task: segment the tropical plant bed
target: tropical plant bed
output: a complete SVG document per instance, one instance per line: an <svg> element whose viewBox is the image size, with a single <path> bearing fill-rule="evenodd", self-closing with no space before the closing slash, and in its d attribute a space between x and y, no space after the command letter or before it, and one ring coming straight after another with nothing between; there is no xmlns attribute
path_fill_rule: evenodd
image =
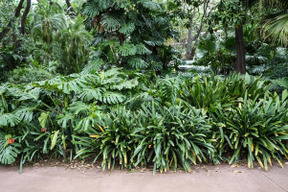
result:
<svg viewBox="0 0 288 192"><path fill-rule="evenodd" d="M19 158L21 171L24 162L36 162L48 155L50 159L61 156L65 161L73 159L83 160L92 158L94 162L101 161L101 168L113 170L116 165L122 168L132 169L136 167L147 167L152 165L154 174L157 170L164 172L172 168L175 172L178 168L183 168L187 172L191 171L191 164L228 162L232 164L243 159L247 159L247 165L252 168L256 161L267 170L272 161L276 161L282 166L284 158L288 157L287 143L288 137L288 108L287 104L288 93L286 89L279 95L269 91L269 82L248 75L242 76L235 74L225 77L215 75L187 77L180 76L162 78L131 71L123 71L117 67L107 71L84 72L63 77L60 76L49 80L20 85L4 84L0 86L0 105L1 109L0 120L0 164L11 164Z"/></svg>

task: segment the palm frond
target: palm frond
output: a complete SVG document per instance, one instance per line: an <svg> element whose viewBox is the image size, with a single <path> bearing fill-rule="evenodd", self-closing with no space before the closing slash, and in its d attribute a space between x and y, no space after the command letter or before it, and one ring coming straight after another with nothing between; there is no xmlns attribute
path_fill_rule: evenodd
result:
<svg viewBox="0 0 288 192"><path fill-rule="evenodd" d="M275 42L279 43L285 46L287 46L288 40L288 14L283 14L285 15L281 15L274 18L266 21L263 27L262 32L265 39L270 38Z"/></svg>

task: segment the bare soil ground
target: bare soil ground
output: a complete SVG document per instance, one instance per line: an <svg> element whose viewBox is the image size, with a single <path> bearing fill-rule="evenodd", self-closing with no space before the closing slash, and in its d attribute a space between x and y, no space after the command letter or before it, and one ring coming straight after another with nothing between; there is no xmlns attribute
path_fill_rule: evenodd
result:
<svg viewBox="0 0 288 192"><path fill-rule="evenodd" d="M151 169L140 168L129 171L116 169L112 172L108 171L102 171L100 166L82 162L72 162L68 164L58 161L46 162L48 161L42 161L33 165L28 165L23 168L23 173L19 174L19 166L0 166L0 192L8 191L11 192L84 192L88 191L105 192L171 192L181 191L180 192L188 191L199 192L288 192L288 162L284 163L284 169L275 163L273 167L269 167L269 171L267 172L259 167L255 167L254 169L250 169L242 165L232 165L223 164L214 166L210 165L202 165L192 166L192 173L186 173L179 169L175 174L172 170L165 173L153 175Z"/></svg>

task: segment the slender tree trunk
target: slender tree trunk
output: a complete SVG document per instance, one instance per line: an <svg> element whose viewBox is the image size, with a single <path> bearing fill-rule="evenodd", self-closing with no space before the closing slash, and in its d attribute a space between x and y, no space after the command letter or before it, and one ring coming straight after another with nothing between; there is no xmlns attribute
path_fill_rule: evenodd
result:
<svg viewBox="0 0 288 192"><path fill-rule="evenodd" d="M203 27L203 23L202 21L201 24L200 28L195 36L193 36L192 41L192 42L195 41L192 47L192 50L190 51L189 58L190 60L194 58L198 44L200 35L202 31ZM203 19L201 20L203 21Z"/></svg>
<svg viewBox="0 0 288 192"><path fill-rule="evenodd" d="M8 23L7 27L4 28L0 34L0 43L2 40L9 31L10 31L12 23L14 18ZM20 12L23 7L24 0L20 0L20 1L16 9L15 14L15 18L18 18L20 16Z"/></svg>
<svg viewBox="0 0 288 192"><path fill-rule="evenodd" d="M186 50L185 59L189 60L190 59L191 51L192 41L193 43L192 34L192 27L193 21L191 18L190 23L190 29L189 27L188 32L187 45Z"/></svg>
<svg viewBox="0 0 288 192"><path fill-rule="evenodd" d="M27 0L26 7L21 19L21 33L24 34L25 34L26 24L27 16L30 10L31 6L31 0Z"/></svg>
<svg viewBox="0 0 288 192"><path fill-rule="evenodd" d="M209 16L214 8L212 8L208 14L207 16L207 12L208 6L210 2L210 0L206 0L205 2L204 0L203 11L203 15L201 19L201 23L199 28L196 34L192 37L191 38L192 32L192 26L193 22L194 21L190 20L190 27L188 31L188 34L187 47L185 56L187 60L189 60L193 59L196 52L196 50L199 40L200 35L203 29L204 21L205 18ZM193 11L193 17L194 17L196 13L195 12L195 8ZM208 33L208 30L206 35L206 33L205 32L205 37ZM192 44L193 41L195 41L193 45Z"/></svg>
<svg viewBox="0 0 288 192"><path fill-rule="evenodd" d="M245 47L243 33L243 25L238 26L238 24L235 29L236 44L237 54L236 62L234 67L237 73L245 74L246 73L245 56Z"/></svg>
<svg viewBox="0 0 288 192"><path fill-rule="evenodd" d="M65 0L66 2L67 8L69 13L69 11L70 11L74 13L75 13L75 11L71 5L70 1L69 0Z"/></svg>

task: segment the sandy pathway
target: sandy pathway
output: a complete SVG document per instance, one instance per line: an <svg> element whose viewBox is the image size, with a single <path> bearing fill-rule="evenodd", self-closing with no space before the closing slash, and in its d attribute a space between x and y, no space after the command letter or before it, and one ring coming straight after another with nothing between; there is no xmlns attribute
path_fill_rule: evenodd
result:
<svg viewBox="0 0 288 192"><path fill-rule="evenodd" d="M0 192L84 192L88 191L103 192L179 192L185 191L202 192L288 192L288 166L286 163L284 169L276 165L270 168L268 173L259 168L251 169L244 167L232 167L228 165L206 166L194 167L192 173L185 173L179 170L177 173L169 172L162 174L157 174L153 176L151 171L147 170L132 172L128 172L124 170L114 170L114 172L106 171L102 171L98 168L89 169L79 168L73 169L62 167L27 167L23 169L23 173L19 176L18 167L0 167Z"/></svg>

